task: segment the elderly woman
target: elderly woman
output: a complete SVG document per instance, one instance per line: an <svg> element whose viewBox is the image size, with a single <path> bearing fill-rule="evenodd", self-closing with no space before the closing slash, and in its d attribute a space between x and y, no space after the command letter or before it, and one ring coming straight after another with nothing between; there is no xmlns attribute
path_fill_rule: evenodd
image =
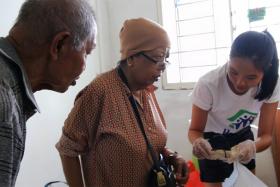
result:
<svg viewBox="0 0 280 187"><path fill-rule="evenodd" d="M167 162L173 165L175 169L177 185L183 186L187 179L187 169L183 158L165 147L167 138L166 125L154 94L155 87L152 84L157 81L161 74L165 69L169 53L170 43L167 33L161 26L154 22L143 18L126 20L120 32L121 54L121 60L116 68L99 76L78 94L74 106L65 123L62 136L56 146L60 153L61 158L66 179L70 186L80 187L84 186L109 187L142 187L147 186L149 176L154 163L151 152L144 137L145 134L154 151L157 159L161 153ZM132 97L135 105L130 101ZM81 158L81 165L79 161L79 155ZM84 173L82 178L81 169Z"/></svg>

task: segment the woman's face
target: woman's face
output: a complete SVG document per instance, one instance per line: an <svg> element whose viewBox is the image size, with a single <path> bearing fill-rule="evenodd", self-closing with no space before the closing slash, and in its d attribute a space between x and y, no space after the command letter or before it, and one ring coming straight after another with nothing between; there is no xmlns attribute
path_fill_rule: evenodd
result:
<svg viewBox="0 0 280 187"><path fill-rule="evenodd" d="M241 95L247 92L250 88L258 86L262 80L264 74L262 70L256 68L252 61L247 58L243 58L235 57L230 60L228 64L228 68L227 72L229 85L233 92L237 94L237 95Z"/></svg>
<svg viewBox="0 0 280 187"><path fill-rule="evenodd" d="M131 59L133 62L133 68L131 68L132 73L134 82L139 89L143 89L152 84L160 78L161 74L165 70L167 61L166 61L169 55L169 50L165 48L157 48L157 49L150 51L145 51L135 56Z"/></svg>

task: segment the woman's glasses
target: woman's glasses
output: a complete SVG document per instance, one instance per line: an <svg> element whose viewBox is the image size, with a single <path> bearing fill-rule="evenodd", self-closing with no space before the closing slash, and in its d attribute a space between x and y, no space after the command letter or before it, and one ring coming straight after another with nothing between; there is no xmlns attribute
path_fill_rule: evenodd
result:
<svg viewBox="0 0 280 187"><path fill-rule="evenodd" d="M158 61L160 60L156 60L151 57L147 55L143 52L139 53L139 55L141 55L145 57L147 59L155 64L161 65L159 64L169 65L170 63L171 62L167 61L166 57L162 60Z"/></svg>

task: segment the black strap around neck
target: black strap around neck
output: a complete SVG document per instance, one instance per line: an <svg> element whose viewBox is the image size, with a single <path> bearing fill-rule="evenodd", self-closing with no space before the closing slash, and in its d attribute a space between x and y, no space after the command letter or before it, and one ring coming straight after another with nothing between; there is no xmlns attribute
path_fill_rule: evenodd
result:
<svg viewBox="0 0 280 187"><path fill-rule="evenodd" d="M153 148L145 132L143 123L138 110L136 102L132 94L128 97L132 107L137 121L143 135L149 151L152 157L153 161L158 168L156 169L159 169L159 162L157 158ZM118 74L122 80L126 85L129 88L128 82L126 77L123 71L119 65L117 69L118 70Z"/></svg>

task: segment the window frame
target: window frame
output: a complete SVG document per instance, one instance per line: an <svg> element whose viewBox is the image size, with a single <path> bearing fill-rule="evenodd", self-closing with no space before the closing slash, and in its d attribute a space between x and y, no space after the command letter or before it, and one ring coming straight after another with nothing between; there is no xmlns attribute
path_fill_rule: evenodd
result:
<svg viewBox="0 0 280 187"><path fill-rule="evenodd" d="M228 8L230 31L230 40L229 49L232 42L235 37L241 33L248 30L257 30L253 27L251 27L251 23L247 22L246 24L247 20L243 20L242 23L239 23L239 17L235 15L237 9L240 13L241 11L237 8L239 7L234 7L234 3L236 4L235 5L243 2L244 3L248 3L246 10L249 10L250 6L249 7L250 1L250 0L244 2L240 0L228 0L227 2L229 7ZM193 89L193 88L196 83L197 82L182 82L182 78L181 69L184 69L180 65L180 60L178 60L179 65L178 66L178 71L180 74L179 81L175 83L168 83L167 78L167 72L169 67L167 67L166 71L163 73L162 78L161 85L162 83L162 88L167 90L172 89ZM163 25L164 27L164 20L163 22L164 17L163 12L163 6L162 2L167 0L157 0L157 9L158 9L157 13L159 23ZM277 41L275 38L278 49L278 57L280 54L280 41ZM268 30L274 26L268 22L265 22L266 27L267 26ZM272 6L273 7L279 7L280 5L280 4L275 3L278 5ZM219 63L218 64L218 59L216 59L218 66L223 64ZM171 1L174 7L175 0ZM217 50L216 51L220 48L217 47L213 49ZM177 41L172 39L174 39L175 38L171 38L171 41ZM199 1L199 0L197 2L205 1L207 0L203 0ZM183 52L178 50L177 53ZM264 5L268 5L266 1ZM178 37L177 31L176 33L176 37ZM177 42L176 47L178 47L178 41ZM270 7L264 6L267 8L272 8ZM216 0L212 0L213 3ZM176 22L176 17L175 19L175 24ZM275 0L271 0L272 2ZM174 11L173 14L175 15ZM238 22L239 24L235 23ZM272 35L275 37L277 36ZM172 10L175 11L177 10Z"/></svg>
<svg viewBox="0 0 280 187"><path fill-rule="evenodd" d="M180 74L180 82L172 83L168 83L167 76L168 66L167 69L162 75L162 88L166 90L170 90L185 89L189 90L193 89L196 82L183 82L182 80L182 76L181 71L183 68L180 64L178 70ZM165 0L157 0L158 14L158 20L160 24L164 26L163 15L163 6L162 1L167 1ZM214 49L216 54L218 50L222 48L229 48L230 46L219 47L215 46L214 48L210 48L204 49L202 50L209 51ZM232 30L233 30L231 22L231 16L229 16L230 20L230 21L229 25L231 26L230 31L230 43L232 40L232 35L233 37ZM183 51L178 50L175 54L183 53L185 51L181 50ZM220 65L221 64L219 64L215 66L214 65L212 69L214 69ZM202 0L204 1L198 1L194 3L199 3L207 0ZM218 32L217 31L213 31L214 35ZM228 4L230 5L230 0L228 0ZM194 36L200 33L195 33L197 34L193 34ZM173 6L174 4L174 0L172 2ZM214 1L216 0L212 0L212 4ZM177 48L178 46L178 40L177 42ZM178 63L180 63L180 60L178 60ZM176 13L173 12L174 16ZM214 16L213 14L213 18L214 20ZM175 19L175 23L176 25L176 21ZM177 37L178 37L177 33L176 36ZM173 41L172 38L171 38L172 42ZM197 51L199 50L195 50L193 51ZM203 66L206 67L207 65ZM230 6L229 9L230 11ZM175 11L177 10L172 10ZM215 22L214 25L215 27ZM217 58L216 61L217 63Z"/></svg>

